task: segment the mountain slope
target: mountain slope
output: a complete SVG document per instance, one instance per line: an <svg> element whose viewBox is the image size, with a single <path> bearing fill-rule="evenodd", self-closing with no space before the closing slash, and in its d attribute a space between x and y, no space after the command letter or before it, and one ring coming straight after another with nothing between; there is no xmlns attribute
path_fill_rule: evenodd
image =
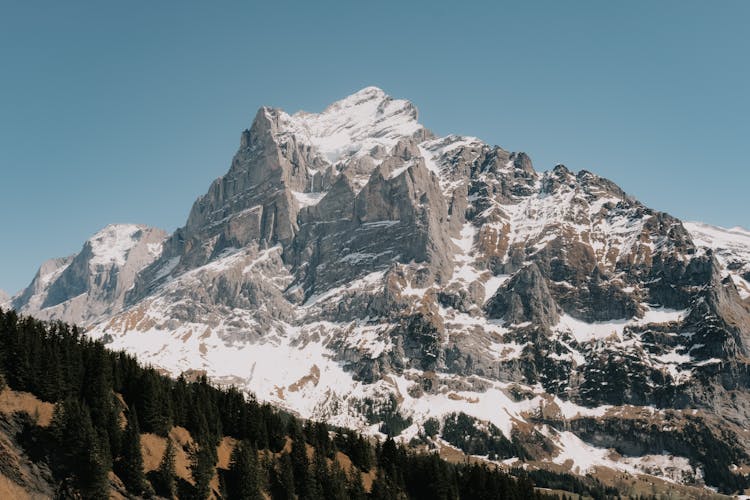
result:
<svg viewBox="0 0 750 500"><path fill-rule="evenodd" d="M49 260L42 265L30 285L11 299L11 306L18 311L44 319L53 319L87 325L117 312L122 308L125 294L132 286L138 272L161 254L161 246L166 234L161 230L135 224L116 224L108 226L87 240L78 254L63 258Z"/></svg>
<svg viewBox="0 0 750 500"><path fill-rule="evenodd" d="M735 490L747 482L742 474L750 464L750 438L744 430L750 422L750 312L742 291L746 258L738 268L732 256L745 255L741 241L723 253L721 238L643 205L611 182L587 171L573 172L560 164L548 172L536 172L529 157L462 136L437 137L418 123L416 107L370 86L316 114L262 108L242 137L230 168L193 206L185 225L166 240L161 254L138 274L119 311L93 325L90 334L176 375L188 369L204 369L214 381L236 385L301 415L372 432L387 432L407 441L423 431L429 419L437 419L441 439L485 456L487 448L467 446L469 434L513 442L492 452L494 457L560 465L581 474L609 467L628 472L647 470L675 480Z"/></svg>
<svg viewBox="0 0 750 500"><path fill-rule="evenodd" d="M215 388L201 375L192 380L170 378L120 352L107 351L100 343L90 341L78 330L60 322L44 324L12 312L0 311L0 495L4 498L191 498L303 498L311 500L385 498L495 498L505 496L543 500L552 497L536 490L524 471L514 471L514 476L485 464L448 463L434 454L414 453L390 439L376 445L351 430L331 428L322 422L302 422L291 415L247 397L235 388ZM606 489L594 480L581 481L568 475L555 475L556 486L574 485L578 491L596 493ZM551 479L542 477L536 483L545 485Z"/></svg>

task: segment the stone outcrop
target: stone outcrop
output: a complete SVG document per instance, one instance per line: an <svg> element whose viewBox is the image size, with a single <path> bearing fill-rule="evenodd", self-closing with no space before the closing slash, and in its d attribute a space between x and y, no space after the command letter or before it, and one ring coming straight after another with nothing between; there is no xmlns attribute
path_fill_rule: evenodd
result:
<svg viewBox="0 0 750 500"><path fill-rule="evenodd" d="M511 324L520 324L528 322L548 328L556 324L559 319L557 311L558 307L551 295L545 279L535 262L517 272L511 280L497 291L487 304L486 309L489 317L502 319Z"/></svg>

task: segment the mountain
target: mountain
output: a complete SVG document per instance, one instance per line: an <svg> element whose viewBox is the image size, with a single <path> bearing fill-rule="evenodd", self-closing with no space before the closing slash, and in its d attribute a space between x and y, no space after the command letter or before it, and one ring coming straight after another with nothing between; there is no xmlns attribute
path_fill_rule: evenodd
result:
<svg viewBox="0 0 750 500"><path fill-rule="evenodd" d="M166 233L162 230L134 224L114 224L108 226L87 240L79 253L67 257L49 260L43 263L30 285L13 297L10 304L17 311L44 319L51 319L86 325L120 311L123 305L125 294L132 286L137 273L159 256Z"/></svg>
<svg viewBox="0 0 750 500"><path fill-rule="evenodd" d="M0 289L0 304L2 304L10 300L10 297L8 293L3 290Z"/></svg>
<svg viewBox="0 0 750 500"><path fill-rule="evenodd" d="M437 136L419 124L416 106L370 86L314 114L261 107L250 129L244 131L229 170L194 203L185 225L164 240L163 250L139 271L114 307L77 313L91 324L89 334L173 374L203 369L214 382L235 385L303 417L409 441L435 429L434 445L455 447L489 459L596 474L604 470L657 475L669 481L712 486L731 493L750 486L750 437L745 430L750 422L750 308L747 297L747 232L689 224L647 207L608 180L587 171L574 172L562 165L538 173L526 153L513 153L468 136ZM51 263L38 277L64 273L68 262Z"/></svg>

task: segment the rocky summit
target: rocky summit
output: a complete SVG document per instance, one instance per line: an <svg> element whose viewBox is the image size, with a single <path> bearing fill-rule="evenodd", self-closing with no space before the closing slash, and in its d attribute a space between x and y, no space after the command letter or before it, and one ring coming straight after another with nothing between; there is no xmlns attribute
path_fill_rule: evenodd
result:
<svg viewBox="0 0 750 500"><path fill-rule="evenodd" d="M79 255L45 262L29 287L10 300L13 308L39 316L87 324L90 335L175 375L201 369L216 383L235 385L308 419L457 448L499 463L559 468L581 474L611 471L659 476L662 480L734 491L742 488L750 466L750 235L740 228L728 230L681 220L647 207L608 180L584 170L575 172L562 165L538 172L528 156L461 135L437 136L419 124L416 106L370 86L314 114L263 107L245 132L226 175L214 181L191 209L185 225L170 235L142 226L110 226L87 242Z"/></svg>

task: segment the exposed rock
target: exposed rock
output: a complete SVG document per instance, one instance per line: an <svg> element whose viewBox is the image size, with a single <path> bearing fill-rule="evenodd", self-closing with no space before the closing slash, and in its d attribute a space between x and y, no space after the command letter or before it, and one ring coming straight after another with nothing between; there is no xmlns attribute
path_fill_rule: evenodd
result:
<svg viewBox="0 0 750 500"><path fill-rule="evenodd" d="M36 462L31 459L18 439L31 424L29 417L21 413L10 415L0 411L0 492L8 498L52 498L56 491L56 482L48 466L42 462Z"/></svg>
<svg viewBox="0 0 750 500"><path fill-rule="evenodd" d="M486 307L487 312L490 318L504 319L507 323L518 324L529 322L546 327L554 326L559 320L556 304L550 292L545 279L535 262L523 268L506 284L502 286L489 301Z"/></svg>

